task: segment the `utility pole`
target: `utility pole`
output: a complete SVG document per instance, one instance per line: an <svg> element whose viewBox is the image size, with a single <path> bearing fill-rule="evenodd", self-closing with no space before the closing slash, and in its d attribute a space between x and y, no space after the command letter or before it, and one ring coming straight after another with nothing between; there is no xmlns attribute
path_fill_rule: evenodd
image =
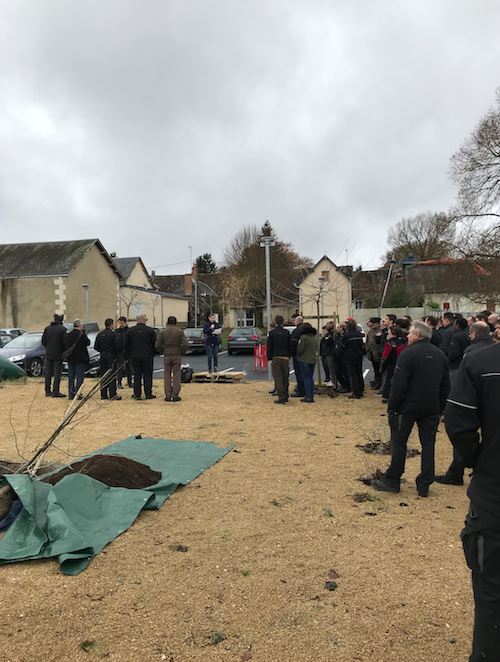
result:
<svg viewBox="0 0 500 662"><path fill-rule="evenodd" d="M267 330L269 333L271 321L271 299L270 276L270 259L269 246L275 246L275 242L272 236L265 236L261 238L260 246L265 248L266 270L266 291L267 313Z"/></svg>
<svg viewBox="0 0 500 662"><path fill-rule="evenodd" d="M267 331L269 335L271 320L271 300L270 277L270 259L269 246L275 246L275 242L272 236L263 236L259 246L265 247L266 271L266 291L267 313ZM271 381L271 372L268 367L268 381Z"/></svg>

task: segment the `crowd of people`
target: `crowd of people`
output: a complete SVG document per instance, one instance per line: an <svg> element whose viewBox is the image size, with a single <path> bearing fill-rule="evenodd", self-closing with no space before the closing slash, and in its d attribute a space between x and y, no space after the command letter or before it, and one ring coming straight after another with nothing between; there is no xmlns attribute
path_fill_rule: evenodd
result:
<svg viewBox="0 0 500 662"><path fill-rule="evenodd" d="M439 319L433 316L414 321L408 316L398 320L393 314L371 318L365 346L367 356L373 365L374 377L370 385L386 404L390 429L391 462L383 477L371 479L371 486L378 491L398 493L405 468L408 437L416 423L422 450L420 474L415 478L418 497L428 498L430 485L435 481L445 485L463 485L465 468L474 470L468 490L470 507L461 536L467 563L472 572L475 606L475 616L471 662L500 659L500 434L497 416L500 406L500 315L484 310L479 315L465 319L462 315L447 312ZM288 397L288 363L291 355L298 383L292 397L303 396L301 402L314 402L314 385L311 381L315 358L314 329L300 317L295 317L295 330L290 334L283 327L283 317L277 316L275 328L269 333L267 355L272 365L278 404L286 404ZM319 349L328 386L333 388L335 379L340 393L351 393L350 398L363 398L364 387L361 369L363 358L363 339L355 321L350 319L334 328L333 320L324 326ZM443 414L446 430L453 447L453 459L445 474L436 475L434 456L436 433Z"/></svg>

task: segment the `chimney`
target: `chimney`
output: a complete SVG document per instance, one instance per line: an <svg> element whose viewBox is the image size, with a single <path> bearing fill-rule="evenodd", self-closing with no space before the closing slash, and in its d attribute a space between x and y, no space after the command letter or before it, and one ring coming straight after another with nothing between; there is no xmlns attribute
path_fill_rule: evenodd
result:
<svg viewBox="0 0 500 662"><path fill-rule="evenodd" d="M191 274L185 274L184 277L184 287L185 293L186 295L190 295L192 291L192 278Z"/></svg>
<svg viewBox="0 0 500 662"><path fill-rule="evenodd" d="M192 274L191 272L192 278L193 280L197 280L197 270L196 263L194 263L192 267Z"/></svg>

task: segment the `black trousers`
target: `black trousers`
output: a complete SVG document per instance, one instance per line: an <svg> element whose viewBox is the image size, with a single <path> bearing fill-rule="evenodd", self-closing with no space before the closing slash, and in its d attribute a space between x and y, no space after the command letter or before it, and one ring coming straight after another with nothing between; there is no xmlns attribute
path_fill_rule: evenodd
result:
<svg viewBox="0 0 500 662"><path fill-rule="evenodd" d="M467 564L472 571L472 580L475 604L475 617L472 652L469 662L498 662L500 655L500 517L480 508L475 504L471 503L465 522L465 527L461 533L462 543Z"/></svg>
<svg viewBox="0 0 500 662"><path fill-rule="evenodd" d="M300 370L299 363L297 356L293 354L292 358L294 370L296 378L296 390L301 396L305 396L305 387L303 378Z"/></svg>
<svg viewBox="0 0 500 662"><path fill-rule="evenodd" d="M289 396L289 359L275 357L272 360L272 372L275 383L275 387L278 395L278 399L281 401L287 400Z"/></svg>
<svg viewBox="0 0 500 662"><path fill-rule="evenodd" d="M416 479L417 490L425 490L434 480L434 450L436 434L440 419L440 414L426 415L407 413L397 414L393 413L388 416L391 429L391 463L384 476L384 482L393 487L399 487L401 477L404 472L406 456L407 442L415 422L417 423L422 450L421 459L421 472Z"/></svg>
<svg viewBox="0 0 500 662"><path fill-rule="evenodd" d="M334 359L335 375L342 388L347 390L351 390L348 372L347 366L344 361L342 357L335 356Z"/></svg>
<svg viewBox="0 0 500 662"><path fill-rule="evenodd" d="M46 393L60 393L60 383L62 371L62 360L53 360L45 359L45 389ZM51 389L51 387L52 375L53 377L53 385Z"/></svg>
<svg viewBox="0 0 500 662"><path fill-rule="evenodd" d="M364 385L362 371L362 363L354 365L352 364L348 364L347 367L349 375L349 379L351 384L351 388L354 395L361 397L363 396L364 389Z"/></svg>
<svg viewBox="0 0 500 662"><path fill-rule="evenodd" d="M381 382L380 365L380 361L372 361L372 364L374 372L374 380L375 384L379 389L380 387Z"/></svg>
<svg viewBox="0 0 500 662"><path fill-rule="evenodd" d="M146 397L150 397L152 394L153 368L153 357L138 357L133 359L134 379L134 394L137 398L141 397L141 381L143 378L144 384L144 390Z"/></svg>
<svg viewBox="0 0 500 662"><path fill-rule="evenodd" d="M105 385L101 387L101 398L106 399L110 399L115 397L117 392L116 379L117 362L115 358L101 354L100 357L100 369L99 374L101 378L110 368L112 372L105 381Z"/></svg>
<svg viewBox="0 0 500 662"><path fill-rule="evenodd" d="M118 352L118 361L117 384L121 385L124 373L126 376L127 384L130 388L132 385L132 371L131 362L125 354L121 352Z"/></svg>

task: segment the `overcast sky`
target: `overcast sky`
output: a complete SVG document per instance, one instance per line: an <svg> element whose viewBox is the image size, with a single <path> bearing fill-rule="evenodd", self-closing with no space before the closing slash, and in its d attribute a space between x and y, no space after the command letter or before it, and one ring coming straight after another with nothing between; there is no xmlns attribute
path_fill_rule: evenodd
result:
<svg viewBox="0 0 500 662"><path fill-rule="evenodd" d="M402 218L427 210L442 211L453 205L455 190L447 176L449 159L495 100L495 90L500 84L499 2L495 0L0 0L0 243L99 238L109 252L116 251L119 257L141 256L147 267L163 274L188 272L190 258L208 252L220 263L224 247L240 227L270 221L280 239L292 243L297 252L316 261L325 253L337 263L376 268L381 264L388 228Z"/></svg>

